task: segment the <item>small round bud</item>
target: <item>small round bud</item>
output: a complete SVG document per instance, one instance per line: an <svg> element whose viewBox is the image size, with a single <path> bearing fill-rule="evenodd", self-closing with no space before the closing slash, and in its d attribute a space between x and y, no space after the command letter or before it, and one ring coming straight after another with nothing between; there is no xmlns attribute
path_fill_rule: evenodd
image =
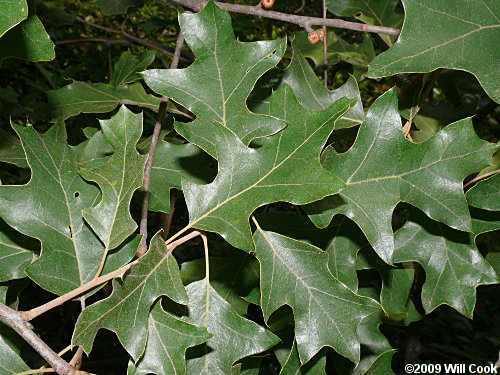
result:
<svg viewBox="0 0 500 375"><path fill-rule="evenodd" d="M320 40L320 36L318 31L313 31L308 34L308 40L311 44L315 44Z"/></svg>
<svg viewBox="0 0 500 375"><path fill-rule="evenodd" d="M274 4L274 0L262 0L261 2L263 6L263 7L267 8L271 8Z"/></svg>

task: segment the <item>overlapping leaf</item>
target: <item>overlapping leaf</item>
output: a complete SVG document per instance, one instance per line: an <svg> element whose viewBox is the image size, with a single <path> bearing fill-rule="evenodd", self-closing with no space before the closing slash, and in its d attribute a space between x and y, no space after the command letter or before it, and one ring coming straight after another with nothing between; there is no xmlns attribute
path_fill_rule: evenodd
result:
<svg viewBox="0 0 500 375"><path fill-rule="evenodd" d="M189 314L186 318L190 323L205 327L214 335L197 353L193 353L194 357L188 361L187 374L214 375L231 375L233 363L244 357L261 352L278 343L279 339L273 334L257 324L238 315L224 299L204 280L194 282L187 286L189 298Z"/></svg>
<svg viewBox="0 0 500 375"><path fill-rule="evenodd" d="M290 121L291 125L270 139L260 149L252 149L245 146L235 134L219 123L213 123L210 131L219 161L219 172L214 181L207 185L198 185L188 182L182 183L190 218L189 226L221 234L229 243L240 249L250 251L254 248L248 218L255 209L265 204L278 201L286 201L296 204L303 204L317 200L344 187L338 178L321 167L319 160L319 154L333 128L332 124L349 108L351 101L344 98L339 100L327 109L317 112L307 110L298 103L289 86L285 85L271 96L272 113L286 121Z"/></svg>
<svg viewBox="0 0 500 375"><path fill-rule="evenodd" d="M129 85L115 87L109 84L99 83L75 82L57 90L51 90L47 92L50 106L51 105L54 119L65 119L83 113L104 113L112 111L120 104L128 104L150 109L157 110L160 103L161 99L152 95L147 94L140 83L133 83Z"/></svg>
<svg viewBox="0 0 500 375"><path fill-rule="evenodd" d="M38 17L33 14L23 21L18 25L7 32L0 38L0 63L7 58L17 58L32 61L48 61L54 59L55 55L54 48L54 44L50 39L44 27Z"/></svg>
<svg viewBox="0 0 500 375"><path fill-rule="evenodd" d="M422 265L426 273L426 279L422 291L422 301L425 311L429 313L441 304L447 304L468 317L472 318L476 297L476 287L482 284L498 283L498 279L493 269L484 259L477 249L474 240L475 235L455 230L435 221L431 220L418 210L412 210L410 219L395 235L396 248L393 260L397 262L416 261Z"/></svg>
<svg viewBox="0 0 500 375"><path fill-rule="evenodd" d="M428 0L403 0L405 11L405 20L400 37L393 47L376 57L370 65L368 75L372 77L381 77L406 72L426 72L441 68L459 69L467 71L475 75L489 96L496 102L500 102L500 49L497 42L500 36L500 24L498 16L500 12L500 3L496 0L444 0L440 1Z"/></svg>
<svg viewBox="0 0 500 375"><path fill-rule="evenodd" d="M266 115L251 113L246 106L246 100L258 78L278 63L282 56L286 47L286 40L262 41L251 43L242 43L235 39L229 13L220 9L210 0L203 10L196 14L181 14L178 19L186 41L197 58L192 65L184 69L150 70L143 73L146 83L156 92L171 98L185 107L196 115L197 119L189 124L177 123L176 130L189 141L198 145L217 159L216 146L208 135L207 128L213 122L217 122L238 136L246 146L252 139L274 134L287 124L277 119Z"/></svg>
<svg viewBox="0 0 500 375"><path fill-rule="evenodd" d="M396 350L388 350L377 357L377 358L370 368L365 372L364 371L363 375L394 375L394 372L392 371L391 364L392 358Z"/></svg>
<svg viewBox="0 0 500 375"><path fill-rule="evenodd" d="M327 7L330 12L340 16L349 17L354 17L366 23L374 25L390 27L399 27L402 20L402 14L395 12L396 5L398 4L398 0L327 0ZM387 35L379 34L384 41L390 45L391 45L391 38Z"/></svg>
<svg viewBox="0 0 500 375"><path fill-rule="evenodd" d="M245 315L249 304L243 297L247 296L250 291L257 287L259 283L259 268L257 260L253 256L241 251L231 248L229 254L224 257L209 257L210 273L210 281L211 287L233 307L238 314ZM181 276L185 284L195 281L203 279L205 275L205 259L202 258L191 261L182 263Z"/></svg>
<svg viewBox="0 0 500 375"><path fill-rule="evenodd" d="M200 327L184 322L173 315L164 311L161 306L161 303L157 303L150 312L148 328L148 339L144 354L137 363L130 362L127 375L145 375L149 374L164 375L175 375L186 374L186 366L185 351L190 347L201 344L205 342L212 337L205 327Z"/></svg>
<svg viewBox="0 0 500 375"><path fill-rule="evenodd" d="M114 149L114 154L105 164L96 168L92 168L92 163L80 168L80 173L86 180L96 182L101 190L102 194L101 200L97 205L83 210L83 215L85 219L106 246L106 252L117 247L136 229L137 225L131 216L129 210L129 206L133 193L143 185L143 172L146 156L142 156L137 152L136 147L142 133L142 113L134 114L123 105L116 115L109 120L101 120L100 122L103 134Z"/></svg>
<svg viewBox="0 0 500 375"><path fill-rule="evenodd" d="M176 144L166 141L160 141L157 145L151 175L150 196L149 209L153 211L170 212L170 190L173 188L182 189L182 180L187 180L201 184L211 181L215 176L215 170L209 166L213 160L205 153L196 146L192 144Z"/></svg>
<svg viewBox="0 0 500 375"><path fill-rule="evenodd" d="M120 58L114 66L113 73L110 78L110 85L117 86L131 83L142 78L139 73L152 63L156 55L155 51L148 50L144 52L141 58L135 58L129 50L121 54Z"/></svg>
<svg viewBox="0 0 500 375"><path fill-rule="evenodd" d="M500 174L497 173L496 175L489 178L480 182L469 190L466 195L468 201L470 205L480 208L488 210L496 211L500 211Z"/></svg>
<svg viewBox="0 0 500 375"><path fill-rule="evenodd" d="M160 296L165 295L177 302L185 304L189 301L181 281L177 262L168 252L159 232L152 238L149 250L130 271L125 274L122 281L114 280L112 293L109 297L90 306L80 314L73 336L73 344L82 346L86 353L90 352L95 337L99 329L106 328L116 333L120 341L135 362L137 361L145 350L148 334L148 323L149 311L152 305Z"/></svg>
<svg viewBox="0 0 500 375"><path fill-rule="evenodd" d="M267 232L258 227L254 235L257 256L261 266L261 305L266 321L271 314L286 303L293 309L295 321L295 334L301 363L306 363L324 346L331 346L340 354L358 364L360 357L360 345L356 331L362 320L368 316L380 312L380 307L374 300L358 295L334 278L328 268L328 255L321 250L304 242L295 240L272 232Z"/></svg>
<svg viewBox="0 0 500 375"><path fill-rule="evenodd" d="M40 135L31 127L13 126L20 138L32 173L31 180L25 185L0 186L0 217L9 225L25 235L39 239L42 245L41 256L27 268L27 275L43 288L57 294L63 294L89 281L95 276L104 254L104 247L98 238L83 220L82 210L89 207L96 202L100 194L98 188L82 179L78 173L77 158L73 150L65 141L64 126L54 126L46 134ZM116 252L106 262L106 271L111 270L129 260L134 253L129 251L136 245L133 241L126 244L126 248Z"/></svg>
<svg viewBox="0 0 500 375"><path fill-rule="evenodd" d="M294 341L292 348L286 362L283 366L280 372L280 375L321 375L326 374L325 370L326 364L326 356L324 355L320 357L317 361L311 360L307 364L303 365L301 364L298 351L296 342Z"/></svg>
<svg viewBox="0 0 500 375"><path fill-rule="evenodd" d="M372 106L352 148L343 154L337 154L332 147L324 153L323 166L339 177L348 185L339 195L330 197L307 208L309 214L314 223L321 227L327 226L335 213L341 213L349 217L358 224L379 256L387 262L391 262L394 249L393 233L391 225L392 211L401 200L410 203L422 210L433 219L438 220L454 228L467 231L471 230L471 222L467 204L463 193L462 182L467 175L488 165L496 146L480 140L474 132L470 118L450 125L425 142L415 145L405 138L401 129L401 121L396 108L396 92L392 90L378 99Z"/></svg>
<svg viewBox="0 0 500 375"><path fill-rule="evenodd" d="M337 99L344 97L351 99L356 99L356 102L348 112L335 122L336 129L354 126L364 121L364 112L356 80L351 76L344 85L333 91L328 90L318 79L315 73L298 48L293 48L293 56L291 62L285 71L284 80L293 90L295 95L302 106L311 110L318 111L326 109L334 103Z"/></svg>
<svg viewBox="0 0 500 375"><path fill-rule="evenodd" d="M27 18L28 14L28 5L26 0L2 0L2 8L0 11L0 37L2 37L4 33L21 22L23 20Z"/></svg>
<svg viewBox="0 0 500 375"><path fill-rule="evenodd" d="M14 279L21 278L26 276L24 269L29 265L35 256L34 252L38 247L36 242L28 237L22 235L11 228L2 220L0 218L0 282L7 281Z"/></svg>
<svg viewBox="0 0 500 375"><path fill-rule="evenodd" d="M28 167L26 160L25 154L20 141L18 139L7 132L1 129L0 130L0 161L15 165L19 167L24 168Z"/></svg>

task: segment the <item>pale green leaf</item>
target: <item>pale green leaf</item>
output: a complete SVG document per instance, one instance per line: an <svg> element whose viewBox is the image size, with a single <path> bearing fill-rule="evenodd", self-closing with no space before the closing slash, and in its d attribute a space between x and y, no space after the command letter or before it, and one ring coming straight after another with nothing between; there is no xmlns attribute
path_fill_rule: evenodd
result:
<svg viewBox="0 0 500 375"><path fill-rule="evenodd" d="M26 0L0 0L0 38L6 32L12 28L28 17L28 5Z"/></svg>
<svg viewBox="0 0 500 375"><path fill-rule="evenodd" d="M177 263L168 251L159 231L151 241L149 250L123 277L123 281L113 280L113 293L107 298L87 307L79 316L73 336L73 344L82 346L87 354L92 348L94 339L99 329L106 328L116 333L121 343L136 362L140 358L145 349L148 333L148 324L149 310L158 297L165 295L177 302L185 304L189 301L181 281Z"/></svg>
<svg viewBox="0 0 500 375"><path fill-rule="evenodd" d="M143 71L146 67L152 63L157 52L150 50L144 52L141 58L135 58L129 50L121 54L120 58L114 66L113 73L110 79L110 85L117 86L131 83L142 78L139 72Z"/></svg>
<svg viewBox="0 0 500 375"><path fill-rule="evenodd" d="M17 58L32 61L46 61L53 60L55 56L54 48L54 44L50 39L44 27L39 19L36 15L31 15L26 19L3 35L0 39L0 63L7 58Z"/></svg>
<svg viewBox="0 0 500 375"><path fill-rule="evenodd" d="M29 371L30 369L26 364L14 350L6 343L0 334L0 375L14 375L21 372Z"/></svg>
<svg viewBox="0 0 500 375"><path fill-rule="evenodd" d="M360 358L360 345L356 331L362 320L368 316L380 312L380 306L373 300L356 294L333 276L328 268L328 254L316 247L272 232L266 232L258 227L254 235L257 257L260 263L261 287L261 306L266 321L274 311L286 303L293 309L295 321L295 334L301 363L307 363L323 346L329 346L353 362L358 363Z"/></svg>
<svg viewBox="0 0 500 375"><path fill-rule="evenodd" d="M474 132L471 120L467 119L449 125L427 141L417 144L412 143L404 137L400 117L397 111L397 99L395 90L390 90L374 102L367 115L367 119L361 126L355 142L351 149L342 154L337 154L332 147L328 148L323 155L323 166L344 181L347 186L339 195L325 199L306 208L315 224L321 227L327 226L334 214L341 213L349 217L358 224L377 253L385 261L391 263L394 249L393 232L391 224L393 210L399 202L405 201L421 209L431 217L459 230L471 231L471 221L462 186L463 179L468 175L488 165L492 154L497 146L480 140Z"/></svg>
<svg viewBox="0 0 500 375"><path fill-rule="evenodd" d="M466 316L472 318L476 297L476 289L478 285L497 283L498 279L493 269L484 259L476 247L473 234L457 231L430 219L419 210L411 210L410 220L400 229L396 232L395 239L396 248L394 254L394 262L413 261L420 262L426 273L426 280L422 289L422 303L425 310L428 314L441 304L447 304Z"/></svg>
<svg viewBox="0 0 500 375"><path fill-rule="evenodd" d="M119 246L138 226L131 216L129 208L133 193L143 185L143 171L146 158L137 152L136 146L142 134L142 113L134 114L123 105L116 115L109 120L101 120L100 122L103 134L114 149L114 153L105 164L96 168L86 165L80 168L80 173L86 180L96 182L102 193L101 201L97 205L83 210L83 215L85 219L106 246L106 252Z"/></svg>
<svg viewBox="0 0 500 375"><path fill-rule="evenodd" d="M148 328L148 339L144 353L137 363L129 365L129 373L131 372L135 375L145 375L149 374L164 375L177 375L186 374L186 364L185 353L187 348L204 343L213 336L204 327L200 327L184 322L173 315L164 311L158 301L150 312Z"/></svg>
<svg viewBox="0 0 500 375"><path fill-rule="evenodd" d="M470 205L483 209L489 210L496 211L500 210L500 175L498 172L497 174L482 181L478 182L475 186L468 190L466 196L468 201Z"/></svg>
<svg viewBox="0 0 500 375"><path fill-rule="evenodd" d="M333 128L332 124L347 110L352 102L344 98L339 100L327 109L319 112L307 110L298 103L289 86L285 85L271 96L272 113L292 124L276 135L269 138L262 148L254 149L246 147L235 134L221 124L214 122L209 132L218 156L218 174L214 181L207 185L196 185L190 182L183 182L183 188L190 217L189 227L220 233L232 245L240 249L250 251L254 248L248 218L255 209L265 204L280 201L285 201L296 204L302 204L320 199L334 191L338 191L343 187L338 178L320 166L319 155Z"/></svg>
<svg viewBox="0 0 500 375"><path fill-rule="evenodd" d="M196 354L194 358L188 360L187 374L214 375L227 375L232 374L232 366L238 360L244 357L261 352L277 344L279 340L276 336L257 324L238 315L231 307L204 279L190 284L186 287L189 297L189 314L185 319L191 323L200 326L206 327L208 331L214 335Z"/></svg>
<svg viewBox="0 0 500 375"><path fill-rule="evenodd" d="M444 0L440 1L430 0L403 0L405 11L405 20L400 37L393 47L376 57L370 65L368 75L375 78L407 72L428 72L440 68L457 69L467 71L475 75L486 92L495 102L500 102L500 47L498 43L500 36L500 24L498 16L500 12L500 3L496 0Z"/></svg>
<svg viewBox="0 0 500 375"><path fill-rule="evenodd" d="M130 85L115 87L109 84L98 83L75 82L57 90L51 90L47 92L50 106L51 105L54 119L65 119L83 113L104 113L112 111L121 104L135 105L144 108L151 109L156 111L161 101L161 99L152 95L147 94L141 84L137 82Z"/></svg>
<svg viewBox="0 0 500 375"><path fill-rule="evenodd" d="M235 39L229 13L220 9L212 2L208 2L204 9L196 14L180 14L179 21L185 40L197 58L192 65L184 69L147 70L143 74L146 83L156 92L171 98L187 108L197 116L196 120L187 124L178 122L175 129L189 141L198 145L212 156L217 158L216 146L207 135L207 128L213 122L217 122L238 136L246 146L254 139L274 134L285 126L284 122L269 116L250 112L246 105L246 100L258 78L278 63L282 56L286 47L286 40L264 41L244 43Z"/></svg>
<svg viewBox="0 0 500 375"><path fill-rule="evenodd" d="M351 76L344 85L333 91L328 90L318 79L308 62L297 48L293 48L293 56L291 62L285 71L284 80L293 90L300 104L305 108L316 111L324 110L331 106L334 102L343 97L351 99L356 99L356 102L348 112L335 122L335 129L353 126L361 123L364 119L364 114L358 87L355 78Z"/></svg>

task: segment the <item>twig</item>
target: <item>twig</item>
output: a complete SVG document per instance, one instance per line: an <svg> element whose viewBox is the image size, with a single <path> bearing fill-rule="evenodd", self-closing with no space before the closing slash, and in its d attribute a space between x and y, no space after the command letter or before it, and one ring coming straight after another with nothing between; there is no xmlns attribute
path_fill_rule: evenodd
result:
<svg viewBox="0 0 500 375"><path fill-rule="evenodd" d="M323 47L324 67L324 86L327 87L328 85L328 66L327 45L327 31L326 26L323 26L323 30L324 34L323 39ZM326 0L323 0L323 19L326 20L327 12Z"/></svg>
<svg viewBox="0 0 500 375"><path fill-rule="evenodd" d="M137 256L143 255L147 250L147 223L148 217L149 199L151 174L155 152L161 130L162 122L165 115L169 99L163 96L162 99L157 116L145 167L144 178L144 185L143 187L144 193L141 210L140 231L142 237L140 245L138 249ZM175 51L170 68L175 69L177 68L184 39L181 31L177 39Z"/></svg>
<svg viewBox="0 0 500 375"><path fill-rule="evenodd" d="M16 375L27 375L43 373L47 373L56 372L52 369L50 368L40 368L42 369L37 369L26 371L19 373L13 374Z"/></svg>
<svg viewBox="0 0 500 375"><path fill-rule="evenodd" d="M21 315L24 321L29 321L42 314L68 301L109 280L122 275L129 269L137 263L138 259L130 263L129 263L114 271L99 277L49 302L36 308L27 311L19 312ZM177 246L201 234L197 231L194 231L172 242L167 245L167 253L170 254Z"/></svg>
<svg viewBox="0 0 500 375"><path fill-rule="evenodd" d="M123 44L127 45L134 44L129 41L124 39L105 38L91 37L86 37L82 38L70 39L60 40L56 40L53 42L57 45L71 44L86 43L93 43L91 42L104 43L109 45L116 44Z"/></svg>
<svg viewBox="0 0 500 375"><path fill-rule="evenodd" d="M95 24L79 17L74 18L79 22L83 23L92 27L102 30L106 32L115 34L119 34L123 36L130 41L148 48L156 50L162 53L173 57L174 53L153 42L134 36L128 33L124 30L118 30L106 27L101 25ZM181 56L180 59L184 61L188 61L189 60Z"/></svg>
<svg viewBox="0 0 500 375"><path fill-rule="evenodd" d="M500 168L496 170L492 171L480 176L477 176L471 180L464 184L463 188L465 189L476 182L488 177L495 174L500 172Z"/></svg>
<svg viewBox="0 0 500 375"><path fill-rule="evenodd" d="M215 4L220 8L235 13L239 13L268 18L290 23L296 24L303 27L314 25L354 30L359 31L397 36L401 33L399 29L387 27L370 25L346 21L339 19L325 19L321 18L295 15L266 10L252 6L241 5L237 4L224 3L216 1ZM171 0L174 2L188 8L198 11L202 9L206 4L206 0ZM164 0L156 0L165 5L167 4Z"/></svg>
<svg viewBox="0 0 500 375"><path fill-rule="evenodd" d="M175 209L176 196L174 191L172 191L170 199L170 212L167 214L162 214L162 226L163 230L162 237L166 240L168 237L172 221L173 216Z"/></svg>
<svg viewBox="0 0 500 375"><path fill-rule="evenodd" d="M58 375L75 375L80 373L59 356L38 336L31 330L27 323L23 318L20 312L12 309L0 302L0 319L20 335L53 369Z"/></svg>

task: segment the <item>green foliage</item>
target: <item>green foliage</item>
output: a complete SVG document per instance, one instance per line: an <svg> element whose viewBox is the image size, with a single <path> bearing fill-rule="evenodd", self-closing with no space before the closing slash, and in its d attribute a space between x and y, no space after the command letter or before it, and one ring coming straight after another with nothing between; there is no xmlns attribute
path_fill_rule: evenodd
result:
<svg viewBox="0 0 500 375"><path fill-rule="evenodd" d="M326 44L308 44L307 32L294 25L227 12L210 0L199 13L185 13L176 1L104 0L84 4L67 1L28 3L20 0L4 0L0 14L0 201L0 302L17 310L29 310L61 295L66 301L29 327L56 351L71 345L83 348L82 370L88 373L142 375L198 374L239 375L399 374L413 352L412 363L473 362L484 364L496 362L498 340L490 334L499 326L498 288L500 284L498 138L498 60L498 4L492 0L396 1L327 0L329 13L380 27L402 27L401 37L337 30L326 33ZM0 324L0 374L12 375L45 365L3 320ZM273 10L321 17L323 9L319 1L301 10L301 0L277 3ZM180 52L180 69L166 69L180 31L188 44ZM143 205L148 203L148 234L139 226ZM113 358L112 368L92 368L92 364ZM138 250L142 235L149 244L146 254ZM116 277L99 278L117 269ZM146 154L156 145L153 160ZM65 297L79 287L79 294Z"/></svg>

